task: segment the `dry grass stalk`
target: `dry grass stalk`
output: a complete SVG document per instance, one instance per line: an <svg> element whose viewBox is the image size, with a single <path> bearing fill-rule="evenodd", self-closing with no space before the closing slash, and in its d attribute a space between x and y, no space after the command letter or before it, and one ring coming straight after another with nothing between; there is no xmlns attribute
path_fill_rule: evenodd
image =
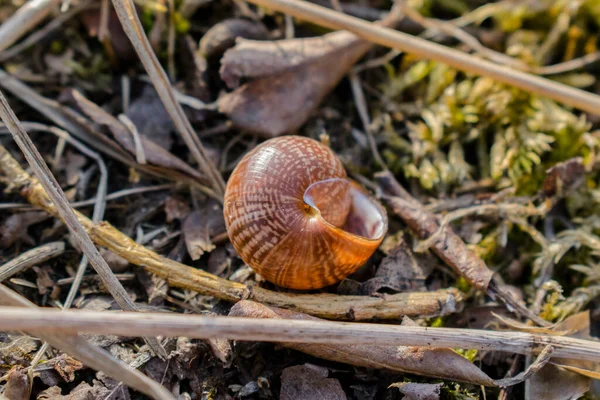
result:
<svg viewBox="0 0 600 400"><path fill-rule="evenodd" d="M166 109L174 122L176 128L181 135L193 156L203 172L210 179L213 191L222 196L225 190L225 184L219 172L208 157L207 153L195 132L177 99L166 74L154 52L138 17L135 6L131 0L113 0L113 5L125 32L132 43Z"/></svg>
<svg viewBox="0 0 600 400"><path fill-rule="evenodd" d="M15 258L0 266L0 282L5 280L31 267L55 257L64 253L65 245L63 241L58 241L45 244L24 252Z"/></svg>
<svg viewBox="0 0 600 400"><path fill-rule="evenodd" d="M47 332L39 332L34 335L82 362L89 367L102 372L115 379L124 383L130 387L155 399L173 400L174 398L168 391L159 384L137 370L118 360L109 353L101 348L90 344L84 339L76 335L61 334L57 335ZM10 306L17 309L21 312L26 311L22 308L38 310L37 306L18 294L0 284L0 306Z"/></svg>
<svg viewBox="0 0 600 400"><path fill-rule="evenodd" d="M275 292L258 287L249 287L243 284L227 280L161 256L141 245L107 223L94 224L90 219L77 212L75 213L79 221L95 243L108 249L112 252L164 279L172 286L184 288L232 302L248 299L276 307L289 308L312 315L328 319L363 320L376 318L381 319L396 319L403 315L414 316L426 316L445 315L458 311L462 306L462 297L457 289L442 290L431 292L403 293L379 297L355 296L342 296L330 294L308 295ZM33 205L42 209L55 216L60 216L58 212L37 180L24 171L16 160L8 153L4 147L0 146L0 176L10 182L13 190L20 190L23 196Z"/></svg>
<svg viewBox="0 0 600 400"><path fill-rule="evenodd" d="M548 345L553 348L552 357L584 360L600 363L600 343L596 341L560 336L518 332L412 326L324 321L261 319L238 317L208 316L156 313L102 312L75 310L63 311L52 309L37 309L25 310L18 308L6 307L0 309L0 322L6 330L24 330L32 332L50 332L56 334L71 334L78 332L130 336L134 333L138 335L162 335L171 337L210 338L224 338L234 340L275 342L359 344L460 348L527 354L540 354Z"/></svg>
<svg viewBox="0 0 600 400"><path fill-rule="evenodd" d="M304 1L294 0L248 0L252 3L333 29L341 29L352 32L361 37L378 44L410 53L422 58L441 62L459 70L482 76L486 76L529 92L538 94L596 115L600 115L600 96L553 81L523 72L507 68L448 47L384 27Z"/></svg>
<svg viewBox="0 0 600 400"><path fill-rule="evenodd" d="M3 51L17 41L31 29L47 16L58 3L58 0L30 0L22 6L8 19L0 25L0 51Z"/></svg>
<svg viewBox="0 0 600 400"><path fill-rule="evenodd" d="M0 116L6 125L44 189L56 208L57 212L70 230L73 240L77 246L86 256L115 300L122 309L136 311L137 307L115 276L106 262L101 256L83 227L78 220L63 191L29 136L22 127L18 119L10 107L4 95L0 91ZM148 338L147 342L156 354L166 358L166 352L156 338Z"/></svg>

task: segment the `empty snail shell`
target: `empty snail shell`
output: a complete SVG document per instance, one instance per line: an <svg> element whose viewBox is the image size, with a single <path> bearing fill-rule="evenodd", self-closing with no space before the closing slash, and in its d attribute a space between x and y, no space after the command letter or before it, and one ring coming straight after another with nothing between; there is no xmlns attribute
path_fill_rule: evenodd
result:
<svg viewBox="0 0 600 400"><path fill-rule="evenodd" d="M328 147L315 140L298 136L285 136L268 140L252 150L242 159L233 172L227 184L224 203L224 215L228 234L234 247L244 262L267 280L284 287L298 289L313 289L325 287L341 280L363 265L380 244L387 230L387 215L384 208L367 194L359 185L348 179L342 163Z"/></svg>

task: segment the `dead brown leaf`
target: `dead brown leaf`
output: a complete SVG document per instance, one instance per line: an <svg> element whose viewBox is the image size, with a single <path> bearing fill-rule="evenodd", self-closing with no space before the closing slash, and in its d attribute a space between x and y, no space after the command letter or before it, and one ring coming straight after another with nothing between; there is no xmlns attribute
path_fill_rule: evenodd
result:
<svg viewBox="0 0 600 400"><path fill-rule="evenodd" d="M282 373L280 399L285 400L311 399L320 400L345 400L347 397L338 380L333 378L328 378L329 372L327 368L317 366L310 364L306 364L285 368Z"/></svg>
<svg viewBox="0 0 600 400"><path fill-rule="evenodd" d="M168 196L165 202L165 206L166 222L170 223L176 220L183 220L187 217L190 212L190 208L187 203L183 200L179 198L172 196Z"/></svg>
<svg viewBox="0 0 600 400"><path fill-rule="evenodd" d="M6 219L0 226L0 248L7 248L18 242L22 242L29 245L35 245L35 240L29 235L28 230L30 226L36 224L49 218L48 214L37 212L27 212L25 213L13 214Z"/></svg>
<svg viewBox="0 0 600 400"><path fill-rule="evenodd" d="M439 400L440 391L442 384L441 383L435 384L431 384L408 382L403 382L401 383L395 383L389 386L394 387L399 389L402 394L404 395L403 400Z"/></svg>
<svg viewBox="0 0 600 400"><path fill-rule="evenodd" d="M583 183L585 175L585 169L582 158L577 157L558 163L546 171L546 177L543 184L543 191L546 196L552 196L557 195L561 196L574 189Z"/></svg>
<svg viewBox="0 0 600 400"><path fill-rule="evenodd" d="M539 399L555 400L576 399L580 397L589 390L592 379L598 379L598 368L595 363L578 360L553 358L551 363L545 366L530 379L530 389L532 398ZM555 330L570 332L568 336L584 339L594 339L590 333L590 322L589 311L585 311L571 316L562 322L556 325Z"/></svg>
<svg viewBox="0 0 600 400"><path fill-rule="evenodd" d="M141 94L131 103L126 113L127 117L131 120L142 135L165 149L171 149L173 141L172 134L175 130L172 120L155 90L151 85L145 85L142 90Z"/></svg>
<svg viewBox="0 0 600 400"><path fill-rule="evenodd" d="M219 205L211 201L205 206L198 210L191 212L183 222L182 230L184 235L186 246L190 255L193 260L197 260L206 252L211 252L216 247L211 240L211 236L225 231L223 215Z"/></svg>
<svg viewBox="0 0 600 400"><path fill-rule="evenodd" d="M495 386L494 381L471 362L451 349L437 348L427 348L412 346L382 346L360 345L315 344L281 343L285 346L320 358L362 367L382 369L471 383L486 386ZM318 318L295 312L266 306L250 301L240 301L232 307L230 315L257 318L297 319L302 320L319 320ZM407 318L404 323L415 324Z"/></svg>
<svg viewBox="0 0 600 400"><path fill-rule="evenodd" d="M80 362L65 354L61 354L61 355L50 360L48 363L50 365L59 373L64 380L68 382L72 382L75 378L75 372L83 368L83 364Z"/></svg>
<svg viewBox="0 0 600 400"><path fill-rule="evenodd" d="M62 395L62 391L60 387L56 386L51 387L45 390L38 395L37 400L91 400L99 398L104 398L108 394L107 390L104 394L104 397L100 397L101 393L85 382L82 382L76 387L70 393L66 395ZM94 386L96 386L96 381L94 381ZM97 393L98 397L95 396Z"/></svg>
<svg viewBox="0 0 600 400"><path fill-rule="evenodd" d="M370 42L360 39L350 32L338 31L314 38L303 38L272 41L257 41L238 39L235 47L224 54L220 74L229 87L238 87L241 78L255 78L234 91L220 97L218 101L218 110L229 117L236 127L268 137L272 137L296 131L319 105L323 99L339 82L349 70L372 46ZM396 13L392 12L382 24L388 26L395 25L397 18Z"/></svg>
<svg viewBox="0 0 600 400"><path fill-rule="evenodd" d="M8 400L28 400L30 397L30 385L29 378L25 369L19 366L11 369L8 374L8 380L3 393L1 394Z"/></svg>
<svg viewBox="0 0 600 400"><path fill-rule="evenodd" d="M132 154L136 155L136 149L135 142L131 133L119 120L94 103L84 97L82 94L75 90L71 90L67 93L80 109L91 119L98 124L107 126L113 135L116 141ZM140 132L141 143L148 162L160 166L181 171L193 177L199 178L203 177L196 170L161 146L151 140L144 135L144 132Z"/></svg>
<svg viewBox="0 0 600 400"><path fill-rule="evenodd" d="M229 48L234 46L237 38L251 39L256 40L262 40L268 38L269 33L262 23L255 21L239 18L230 18L216 24L207 31L201 39L199 43L199 52L207 58L211 58L220 56Z"/></svg>
<svg viewBox="0 0 600 400"><path fill-rule="evenodd" d="M407 244L405 240L401 240L382 261L374 277L362 283L360 288L361 294L370 295L384 288L392 290L396 292L411 291L421 291L425 290L425 281L436 265L438 261L429 253L415 254Z"/></svg>

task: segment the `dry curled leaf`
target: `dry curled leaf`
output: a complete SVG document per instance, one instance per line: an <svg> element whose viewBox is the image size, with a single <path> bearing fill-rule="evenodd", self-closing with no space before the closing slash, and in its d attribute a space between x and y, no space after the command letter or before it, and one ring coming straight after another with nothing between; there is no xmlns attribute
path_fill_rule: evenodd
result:
<svg viewBox="0 0 600 400"><path fill-rule="evenodd" d="M183 200L177 197L169 196L165 202L165 206L166 222L170 223L176 220L183 220L187 217L190 212L190 209L187 203Z"/></svg>
<svg viewBox="0 0 600 400"><path fill-rule="evenodd" d="M451 349L437 348L428 348L412 346L382 346L360 345L317 344L281 343L285 346L320 358L362 367L393 370L397 372L408 373L471 383L486 386L496 386L495 382L471 362ZM295 319L304 320L318 320L320 319L300 313L262 305L251 301L240 301L232 307L230 315L257 318ZM404 323L415 324L407 318Z"/></svg>
<svg viewBox="0 0 600 400"><path fill-rule="evenodd" d="M268 39L269 33L262 23L255 21L239 18L230 18L216 24L212 27L204 34L199 43L199 50L202 55L207 58L217 57L221 55L229 48L234 46L237 38L242 38L256 40Z"/></svg>
<svg viewBox="0 0 600 400"><path fill-rule="evenodd" d="M402 382L400 383L395 383L389 386L394 387L399 389L402 394L404 395L403 400L439 400L440 391L442 384L441 383L435 384L431 384L408 382Z"/></svg>
<svg viewBox="0 0 600 400"><path fill-rule="evenodd" d="M75 103L85 114L97 124L107 126L113 135L116 141L132 154L136 155L136 148L134 139L131 132L117 119L97 105L84 97L82 94L75 90L70 90L68 94ZM149 163L167 168L178 170L196 178L202 177L198 172L183 161L158 144L146 137L143 132L139 132L141 142L146 158Z"/></svg>
<svg viewBox="0 0 600 400"><path fill-rule="evenodd" d="M28 400L30 397L30 389L29 378L25 369L19 366L11 369L8 374L7 382L5 387L4 392L0 393L0 398L2 395L8 400Z"/></svg>
<svg viewBox="0 0 600 400"><path fill-rule="evenodd" d="M98 398L93 396L95 392L92 387L88 384L86 382L82 382L76 387L67 395L62 395L62 391L60 387L56 386L51 387L45 390L38 395L37 400L90 400ZM105 393L105 397L106 395L109 393Z"/></svg>
<svg viewBox="0 0 600 400"><path fill-rule="evenodd" d="M61 355L50 360L48 363L51 366L59 373L64 380L68 382L72 382L75 378L75 372L83 368L83 364L80 362L65 354L61 354Z"/></svg>
<svg viewBox="0 0 600 400"><path fill-rule="evenodd" d="M224 220L220 206L214 202L209 202L207 205L198 210L191 212L183 222L182 230L184 235L186 246L190 255L193 260L197 260L206 252L210 252L215 249L215 245L211 242L211 236L225 231Z"/></svg>
<svg viewBox="0 0 600 400"><path fill-rule="evenodd" d="M348 71L373 45L369 42L361 39L349 32L339 31L314 38L287 39L267 42L244 40L238 40L235 47L227 51L223 57L220 75L229 87L237 87L242 77L255 79L218 99L218 110L227 115L238 128L253 132L268 137L272 137L296 131L319 105L325 96L335 87ZM389 26L394 25L397 17L396 13L391 13L382 24Z"/></svg>
<svg viewBox="0 0 600 400"><path fill-rule="evenodd" d="M311 399L320 400L345 400L347 397L338 380L333 378L328 378L329 372L327 368L317 366L309 364L302 365L285 368L282 373L280 399L285 400Z"/></svg>
<svg viewBox="0 0 600 400"><path fill-rule="evenodd" d="M553 358L551 364L545 366L531 378L530 384L531 398L553 400L577 399L589 390L592 379L598 379L598 369L597 364L585 361L567 359ZM555 326L556 331L569 332L568 336L584 339L593 339L590 333L590 324L589 311L573 315Z"/></svg>
<svg viewBox="0 0 600 400"><path fill-rule="evenodd" d="M26 212L28 213L11 214L0 226L0 248L7 248L18 242L22 242L29 245L35 245L35 240L29 235L28 230L30 226L36 224L49 218L48 214L36 212Z"/></svg>
<svg viewBox="0 0 600 400"><path fill-rule="evenodd" d="M546 177L543 183L543 191L546 196L552 196L557 195L561 196L574 189L583 183L585 176L585 169L582 157L577 157L558 163L546 171Z"/></svg>
<svg viewBox="0 0 600 400"><path fill-rule="evenodd" d="M142 90L139 96L132 101L126 113L127 117L131 120L141 134L148 139L157 144L165 149L170 149L173 143L172 132L176 131L173 123L161 100L155 90L151 85L145 85Z"/></svg>

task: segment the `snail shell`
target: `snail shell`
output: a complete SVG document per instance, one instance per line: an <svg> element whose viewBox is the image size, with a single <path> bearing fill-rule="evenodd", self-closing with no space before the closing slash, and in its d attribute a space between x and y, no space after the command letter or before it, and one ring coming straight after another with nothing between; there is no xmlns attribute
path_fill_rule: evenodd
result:
<svg viewBox="0 0 600 400"><path fill-rule="evenodd" d="M384 208L355 183L348 179L344 168L340 161L329 148L315 140L298 136L285 136L268 140L255 148L242 159L233 172L227 184L224 203L224 215L228 234L234 247L244 262L267 280L284 287L298 289L313 289L325 287L341 280L363 265L380 244L387 230L387 216Z"/></svg>

